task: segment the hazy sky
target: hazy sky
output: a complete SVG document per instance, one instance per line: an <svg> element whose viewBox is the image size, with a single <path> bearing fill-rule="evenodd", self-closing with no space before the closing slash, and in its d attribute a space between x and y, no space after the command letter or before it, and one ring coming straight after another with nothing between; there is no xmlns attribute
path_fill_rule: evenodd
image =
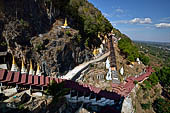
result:
<svg viewBox="0 0 170 113"><path fill-rule="evenodd" d="M111 22L114 27L118 29L123 33L127 35L133 40L153 41L170 42L170 0L87 0L90 2L101 11L106 18Z"/></svg>

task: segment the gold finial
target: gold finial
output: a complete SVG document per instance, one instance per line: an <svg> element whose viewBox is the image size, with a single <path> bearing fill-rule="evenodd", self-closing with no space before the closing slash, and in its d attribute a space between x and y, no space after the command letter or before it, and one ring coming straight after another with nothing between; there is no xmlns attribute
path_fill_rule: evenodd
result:
<svg viewBox="0 0 170 113"><path fill-rule="evenodd" d="M93 52L93 55L96 56L98 54L98 50L95 48Z"/></svg>
<svg viewBox="0 0 170 113"><path fill-rule="evenodd" d="M30 62L30 70L33 70L32 61L31 59Z"/></svg>
<svg viewBox="0 0 170 113"><path fill-rule="evenodd" d="M32 64L32 60L30 58L30 66L29 75L34 75L33 65Z"/></svg>
<svg viewBox="0 0 170 113"><path fill-rule="evenodd" d="M13 58L12 64L16 64L14 55Z"/></svg>
<svg viewBox="0 0 170 113"><path fill-rule="evenodd" d="M65 18L65 21L64 26L68 26L67 22L67 18Z"/></svg>
<svg viewBox="0 0 170 113"><path fill-rule="evenodd" d="M22 68L24 68L24 60L22 58Z"/></svg>
<svg viewBox="0 0 170 113"><path fill-rule="evenodd" d="M24 58L22 58L22 65L21 70L21 74L23 74L27 73L27 71L24 64Z"/></svg>
<svg viewBox="0 0 170 113"><path fill-rule="evenodd" d="M14 72L18 71L18 68L15 61L15 57L13 55L12 68L11 66L11 71L15 71Z"/></svg>
<svg viewBox="0 0 170 113"><path fill-rule="evenodd" d="M37 67L37 71L40 71L40 66L38 62Z"/></svg>
<svg viewBox="0 0 170 113"><path fill-rule="evenodd" d="M37 68L36 75L41 76L40 66L38 62L37 64Z"/></svg>
<svg viewBox="0 0 170 113"><path fill-rule="evenodd" d="M100 31L98 34L98 38L100 38Z"/></svg>

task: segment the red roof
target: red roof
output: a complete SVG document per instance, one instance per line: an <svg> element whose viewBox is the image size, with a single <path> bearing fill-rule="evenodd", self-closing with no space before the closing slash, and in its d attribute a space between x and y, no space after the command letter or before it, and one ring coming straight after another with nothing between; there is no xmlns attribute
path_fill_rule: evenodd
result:
<svg viewBox="0 0 170 113"><path fill-rule="evenodd" d="M57 78L55 78L56 83L59 83L59 79Z"/></svg>
<svg viewBox="0 0 170 113"><path fill-rule="evenodd" d="M122 84L116 84L112 83L111 85L113 88L113 92L104 91L99 88L97 88L94 86L87 84L83 84L68 80L66 80L66 82L65 86L68 88L71 88L80 91L91 92L91 91L105 97L110 98L118 98L121 96L119 95L126 97L131 91L135 86L134 81L135 80L139 81L137 82L144 80L145 78L150 76L153 71L151 67L148 67L145 74L143 74L136 78L133 76L130 77L126 79L127 83L126 84L120 83ZM23 74L21 76L20 72L13 72L9 71L8 74L6 70L0 70L0 81L3 82L12 83L28 85L45 86L47 86L50 82L50 80L54 80L57 82L55 83L60 83L64 81L65 81L65 79L56 78L52 77L48 77L40 76L35 75L35 76Z"/></svg>
<svg viewBox="0 0 170 113"><path fill-rule="evenodd" d="M60 84L63 80L59 78L58 80Z"/></svg>
<svg viewBox="0 0 170 113"><path fill-rule="evenodd" d="M40 85L45 85L45 78L42 74L42 76L40 76Z"/></svg>
<svg viewBox="0 0 170 113"><path fill-rule="evenodd" d="M133 76L131 76L127 78L126 81L131 81L135 80L135 77Z"/></svg>
<svg viewBox="0 0 170 113"><path fill-rule="evenodd" d="M39 84L39 76L37 75L32 76L34 77L34 83L32 84L37 85Z"/></svg>
<svg viewBox="0 0 170 113"><path fill-rule="evenodd" d="M45 77L45 86L47 86L50 82L50 77Z"/></svg>
<svg viewBox="0 0 170 113"><path fill-rule="evenodd" d="M20 72L15 72L14 74L14 78L12 82L15 83L19 82L20 74Z"/></svg>
<svg viewBox="0 0 170 113"><path fill-rule="evenodd" d="M20 84L24 84L28 81L26 81L28 76L26 74L22 74L21 77L21 82L17 83Z"/></svg>
<svg viewBox="0 0 170 113"><path fill-rule="evenodd" d="M25 83L30 85L33 84L33 76L32 75L28 75L28 81L29 82Z"/></svg>
<svg viewBox="0 0 170 113"><path fill-rule="evenodd" d="M54 80L56 79L54 77L50 77L50 82Z"/></svg>
<svg viewBox="0 0 170 113"><path fill-rule="evenodd" d="M0 69L0 81L5 79L5 76L6 70L2 69L1 71Z"/></svg>
<svg viewBox="0 0 170 113"><path fill-rule="evenodd" d="M9 71L7 75L6 80L4 80L4 82L8 82L12 81L12 77L14 73L10 71ZM2 80L1 82L3 82Z"/></svg>
<svg viewBox="0 0 170 113"><path fill-rule="evenodd" d="M111 83L111 86L114 87L118 87L119 85L120 84Z"/></svg>

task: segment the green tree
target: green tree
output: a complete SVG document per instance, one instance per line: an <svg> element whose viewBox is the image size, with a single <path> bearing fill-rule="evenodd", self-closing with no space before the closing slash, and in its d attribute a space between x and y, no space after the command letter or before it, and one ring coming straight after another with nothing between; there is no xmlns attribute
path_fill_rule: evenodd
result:
<svg viewBox="0 0 170 113"><path fill-rule="evenodd" d="M153 74L149 76L149 82L150 80L152 85L156 85L159 81L158 76L157 77L156 73L151 73Z"/></svg>
<svg viewBox="0 0 170 113"><path fill-rule="evenodd" d="M142 109L147 110L145 109L150 109L151 103L149 102L145 104L141 104Z"/></svg>
<svg viewBox="0 0 170 113"><path fill-rule="evenodd" d="M162 98L159 98L155 100L153 106L155 112L158 113L170 113L170 101L168 100L166 100Z"/></svg>
<svg viewBox="0 0 170 113"><path fill-rule="evenodd" d="M149 63L149 57L144 55L142 52L139 56L140 58L140 59L144 65L148 65Z"/></svg>
<svg viewBox="0 0 170 113"><path fill-rule="evenodd" d="M170 67L162 67L164 68L160 69L161 70L157 72L157 75L159 78L161 85L168 88L169 90L170 82Z"/></svg>
<svg viewBox="0 0 170 113"><path fill-rule="evenodd" d="M125 36L127 35L122 35L127 38L122 38L122 39L118 41L118 46L122 53L124 53L125 57L130 61L135 61L137 57L138 59L139 55L138 48L134 45L130 39Z"/></svg>

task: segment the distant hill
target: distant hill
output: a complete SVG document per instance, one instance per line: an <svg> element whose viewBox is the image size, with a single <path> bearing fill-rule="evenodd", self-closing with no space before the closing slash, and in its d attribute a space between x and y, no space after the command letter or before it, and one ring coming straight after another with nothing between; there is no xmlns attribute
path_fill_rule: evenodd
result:
<svg viewBox="0 0 170 113"><path fill-rule="evenodd" d="M134 41L137 46L138 47L140 51L144 52L144 53L149 55L150 57L150 63L154 66L166 66L170 65L170 43L168 42L155 42L139 41Z"/></svg>

